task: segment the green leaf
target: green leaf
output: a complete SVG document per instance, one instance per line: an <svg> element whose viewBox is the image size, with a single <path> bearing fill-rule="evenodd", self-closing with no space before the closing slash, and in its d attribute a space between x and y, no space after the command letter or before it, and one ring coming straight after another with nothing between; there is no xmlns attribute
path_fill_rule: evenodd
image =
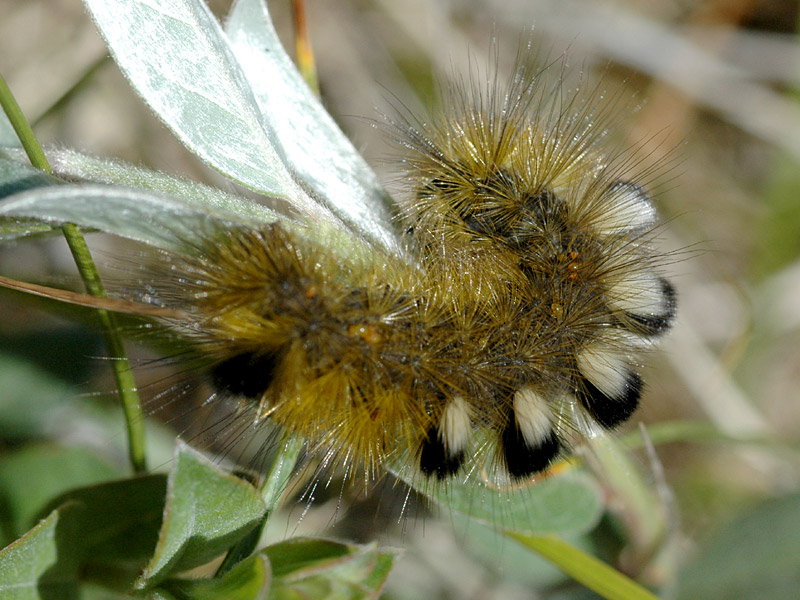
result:
<svg viewBox="0 0 800 600"><path fill-rule="evenodd" d="M96 184L75 184L32 190L16 194L0 204L0 217L29 218L57 224L70 223L112 234L158 247L177 249L182 246L181 240L194 240L197 236L197 232L207 230L214 219L205 212L195 207L192 201L145 190L139 190Z"/></svg>
<svg viewBox="0 0 800 600"><path fill-rule="evenodd" d="M377 598L397 556L396 552L378 549L375 545L360 546L313 538L295 538L278 543L262 550L262 554L269 557L274 578L269 598L275 600L301 598L352 599Z"/></svg>
<svg viewBox="0 0 800 600"><path fill-rule="evenodd" d="M4 518L9 519L10 539L16 538L33 525L33 519L53 497L69 489L109 479L119 475L118 470L94 452L83 448L69 448L53 445L38 445L25 447L4 457L0 462L0 496L5 513Z"/></svg>
<svg viewBox="0 0 800 600"><path fill-rule="evenodd" d="M4 219L0 218L0 242L7 241L39 234L48 234L46 233L61 234L60 230L55 229L49 225L26 219Z"/></svg>
<svg viewBox="0 0 800 600"><path fill-rule="evenodd" d="M271 223L278 219L278 215L267 207L243 197L227 193L219 189L163 173L142 168L121 161L92 157L73 150L53 147L47 149L47 156L55 173L69 181L86 181L155 191L180 199L188 207L193 207L215 217L255 223ZM10 163L7 168L15 170L22 168L21 175L32 171L45 184L65 182L45 175L41 172L23 164L27 159L22 151L7 148L5 152L12 160L0 159L0 191L3 184L2 172L4 162Z"/></svg>
<svg viewBox="0 0 800 600"><path fill-rule="evenodd" d="M301 439L294 437L283 442L279 447L261 486L261 495L269 512L274 511L278 506L294 474L298 459L304 447L304 443Z"/></svg>
<svg viewBox="0 0 800 600"><path fill-rule="evenodd" d="M239 563L221 578L188 580L167 580L163 585L173 597L182 600L265 600L269 597L270 577L270 565L268 560L265 556L255 555Z"/></svg>
<svg viewBox="0 0 800 600"><path fill-rule="evenodd" d="M166 488L166 477L162 475L151 475L96 485L71 491L52 501L50 507L59 506L52 514L61 514L59 528L72 532L64 538L69 546L58 545L59 551L63 548L66 555L57 557L59 573L68 567L71 573L80 567L82 572L92 572L96 579L104 581L112 589L129 589L155 549L163 511ZM62 598L56 592L51 596L42 597Z"/></svg>
<svg viewBox="0 0 800 600"><path fill-rule="evenodd" d="M18 192L40 187L62 184L63 182L57 178L47 174L42 171L27 164L6 158L2 155L8 153L1 151L7 149L0 149L0 199ZM14 152L14 155L22 157L22 151Z"/></svg>
<svg viewBox="0 0 800 600"><path fill-rule="evenodd" d="M234 180L258 192L286 199L308 216L328 218L329 212L310 198L294 180L276 146L274 134L263 127L257 105L219 24L203 0L162 0L157 3L141 0L118 2L110 0L83 0L120 68L144 100L187 147L213 167Z"/></svg>
<svg viewBox="0 0 800 600"><path fill-rule="evenodd" d="M399 551L385 549L378 552L374 566L370 574L362 580L362 586L375 592L375 597L379 597L381 591L396 561L400 555Z"/></svg>
<svg viewBox="0 0 800 600"><path fill-rule="evenodd" d="M273 565L273 575L277 577L283 577L291 573L300 572L308 568L314 569L320 565L335 563L340 559L351 555L356 547L352 547L336 541L312 538L294 538L274 544L261 551L269 557Z"/></svg>
<svg viewBox="0 0 800 600"><path fill-rule="evenodd" d="M5 600L69 600L78 598L78 562L81 552L81 536L76 520L72 518L73 511L80 510L73 506L68 506L53 512L23 537L0 551L0 596Z"/></svg>
<svg viewBox="0 0 800 600"><path fill-rule="evenodd" d="M559 586L569 579L565 573L548 561L531 553L529 549L509 539L505 532L494 527L477 522L454 512L450 520L453 527L453 534L458 541L459 548L482 565L494 572L503 572L503 582L533 589L542 590ZM570 537L569 540L590 553L595 553L590 540L590 534Z"/></svg>
<svg viewBox="0 0 800 600"><path fill-rule="evenodd" d="M596 525L602 514L604 507L601 493L596 483L584 473L574 470L569 470L525 486L501 490L488 486L476 476L470 476L467 481L452 481L445 484L428 485L427 481L412 477L406 478L400 477L447 512L454 511L491 526L523 533L557 533L565 535L573 535L586 532Z"/></svg>
<svg viewBox="0 0 800 600"><path fill-rule="evenodd" d="M175 465L169 476L167 498L162 526L154 555L137 584L140 589L153 586L170 574L202 565L226 551L259 523L266 510L257 490L246 482L222 471L180 442L176 446Z"/></svg>
<svg viewBox="0 0 800 600"><path fill-rule="evenodd" d="M266 509L265 516L260 524L236 545L232 547L218 568L217 575L225 573L234 565L253 552L261 539L264 529L272 513L280 502L294 473L298 458L304 445L301 439L291 438L281 444L272 460L269 468L260 487L260 494Z"/></svg>
<svg viewBox="0 0 800 600"><path fill-rule="evenodd" d="M704 544L696 556L688 563L679 580L679 600L701 599L706 600L743 600L757 598L768 598L772 600L788 600L797 598L800 574L800 495L796 494L763 502L744 515L736 519Z"/></svg>
<svg viewBox="0 0 800 600"><path fill-rule="evenodd" d="M263 0L237 0L230 12L225 27L232 49L253 92L265 127L272 132L290 170L297 174L337 216L371 239L394 251L399 251L388 209L389 198L378 182L374 173L308 87L282 46L270 18L266 4Z"/></svg>
<svg viewBox="0 0 800 600"><path fill-rule="evenodd" d="M8 159L3 156L13 149L3 148L0 151L0 200L13 194L27 190L62 183L56 178L46 174L30 165ZM18 238L37 233L52 231L51 226L28 220L12 219L0 219L0 241ZM0 110L0 121L5 120L5 115ZM22 152L14 152L21 156ZM0 130L0 138L3 134Z"/></svg>
<svg viewBox="0 0 800 600"><path fill-rule="evenodd" d="M85 552L85 558L87 563L119 565L123 561L134 561L139 564L135 568L137 573L152 554L156 545L163 512L168 479L162 474L153 474L108 482L73 490L51 501L50 506L73 505L82 507L83 511L79 513L82 542Z"/></svg>

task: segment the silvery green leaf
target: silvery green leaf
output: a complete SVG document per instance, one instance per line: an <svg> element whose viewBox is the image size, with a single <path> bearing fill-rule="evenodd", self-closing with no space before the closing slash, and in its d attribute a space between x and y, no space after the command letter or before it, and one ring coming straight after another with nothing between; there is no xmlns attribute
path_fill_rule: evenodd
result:
<svg viewBox="0 0 800 600"><path fill-rule="evenodd" d="M273 132L290 170L298 174L334 213L360 233L390 249L397 251L397 241L390 225L388 206L390 200L379 184L374 173L309 89L282 46L273 26L264 0L236 0L225 27L231 45L258 103L265 128Z"/></svg>
<svg viewBox="0 0 800 600"><path fill-rule="evenodd" d="M227 193L219 189L163 173L135 166L121 161L96 158L68 149L54 149L48 149L47 154L55 173L68 179L108 184L155 191L179 198L186 204L212 215L234 219L252 220L259 223L272 222L278 219L277 214L265 206L242 197ZM281 219L286 220L286 216L282 214Z"/></svg>
<svg viewBox="0 0 800 600"><path fill-rule="evenodd" d="M604 508L601 491L593 480L582 472L565 472L545 479L534 484L501 490L487 484L478 477L472 476L466 481L451 481L445 486L429 485L426 481L411 477L400 477L448 512L458 513L493 527L521 533L570 535L584 533L596 525L602 514Z"/></svg>
<svg viewBox="0 0 800 600"><path fill-rule="evenodd" d="M22 154L22 150L4 147L0 149L0 202L5 197L35 188L60 184L59 180L29 165L4 158L12 153L18 153ZM51 231L51 226L24 219L18 219L0 218L0 241L4 241ZM0 121L5 117L0 113Z"/></svg>
<svg viewBox="0 0 800 600"><path fill-rule="evenodd" d="M547 477L537 477L535 481L513 481L490 455L478 452L466 461L465 474L440 483L422 475L412 467L412 455L399 456L388 468L391 473L430 500L447 514L458 514L497 529L520 533L542 535L546 534L575 535L585 533L597 524L604 511L603 494L596 481L585 472L575 468L555 468L554 473ZM473 442L482 449L490 440L484 432L476 431Z"/></svg>
<svg viewBox="0 0 800 600"><path fill-rule="evenodd" d="M6 148L0 148L0 199L13 194L29 189L60 184L59 180L28 164L5 158L6 155L15 154L22 156L22 151Z"/></svg>
<svg viewBox="0 0 800 600"><path fill-rule="evenodd" d="M274 134L263 127L258 106L218 23L203 0L128 0L124 2L111 0L85 0L85 4L120 68L145 101L186 146L213 167L238 182L261 193L286 199L296 208L313 219L330 221L333 217L329 211L308 196L285 166L274 139Z"/></svg>
<svg viewBox="0 0 800 600"><path fill-rule="evenodd" d="M211 223L220 221L256 226L260 223L251 218L232 219L230 213L216 212L197 208L191 201L146 190L129 189L98 184L75 184L33 189L12 195L0 204L0 219L6 217L38 220L53 224L73 223L82 227L94 229L164 249L179 249L181 240L195 240L199 232L206 231Z"/></svg>

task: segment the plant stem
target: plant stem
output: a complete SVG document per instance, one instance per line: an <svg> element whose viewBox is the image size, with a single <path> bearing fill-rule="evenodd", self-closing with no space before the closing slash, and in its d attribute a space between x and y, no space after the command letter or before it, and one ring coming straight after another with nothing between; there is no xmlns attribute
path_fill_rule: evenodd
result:
<svg viewBox="0 0 800 600"><path fill-rule="evenodd" d="M114 315L105 310L96 310L101 323L105 344L112 358L112 368L123 406L128 434L129 450L129 457L133 470L138 473L146 471L146 460L143 413L130 367L124 351L124 346L118 331ZM33 166L49 174L54 173L31 127L2 76L0 74L0 103L19 139ZM103 284L84 238L77 226L66 222L62 227L62 231L88 293L98 297L106 297Z"/></svg>
<svg viewBox="0 0 800 600"><path fill-rule="evenodd" d="M97 313L101 323L104 342L112 358L111 365L116 385L120 395L127 428L129 460L135 473L141 473L147 471L144 429L144 415L129 362L126 356L123 342L119 334L115 314L99 308ZM95 297L106 297L104 287L85 240L77 226L68 223L61 226L66 240L88 292Z"/></svg>
<svg viewBox="0 0 800 600"><path fill-rule="evenodd" d="M33 131L1 74L0 75L0 103L9 121L17 135L33 166L42 170L49 174L53 173L52 169L45 156L44 152Z"/></svg>
<svg viewBox="0 0 800 600"><path fill-rule="evenodd" d="M612 567L555 536L531 536L507 531L506 534L551 562L563 571L585 586L608 600L658 600L654 594Z"/></svg>
<svg viewBox="0 0 800 600"><path fill-rule="evenodd" d="M308 28L306 16L305 4L304 0L293 0L292 5L295 30L295 52L298 69L313 92L319 97L320 91L315 61Z"/></svg>

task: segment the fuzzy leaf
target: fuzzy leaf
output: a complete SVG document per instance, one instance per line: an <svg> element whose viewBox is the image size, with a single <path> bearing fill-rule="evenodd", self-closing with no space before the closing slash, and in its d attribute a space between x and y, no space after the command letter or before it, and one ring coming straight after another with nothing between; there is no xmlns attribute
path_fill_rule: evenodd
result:
<svg viewBox="0 0 800 600"><path fill-rule="evenodd" d="M0 201L6 197L27 190L62 183L58 180L29 165L6 158L3 156L16 150L9 148L1 148L0 153ZM7 240L37 233L47 232L52 230L51 226L27 220L13 219L0 219L0 240ZM6 118L0 112L0 121Z"/></svg>
<svg viewBox="0 0 800 600"><path fill-rule="evenodd" d="M299 598L357 599L377 598L392 566L397 557L397 552L377 549L374 545L360 546L313 538L294 538L265 548L262 553L269 557L274 579L270 593L271 600Z"/></svg>
<svg viewBox="0 0 800 600"><path fill-rule="evenodd" d="M4 157L10 152L21 157L21 153L7 148L0 148L0 199L18 192L34 188L59 184L63 182L29 165Z"/></svg>
<svg viewBox="0 0 800 600"><path fill-rule="evenodd" d="M0 500L12 527L14 537L20 535L33 525L33 518L54 496L74 487L86 485L107 479L119 475L113 466L91 451L81 448L68 448L52 445L29 445L4 457L0 462Z"/></svg>
<svg viewBox="0 0 800 600"><path fill-rule="evenodd" d="M154 474L107 482L72 490L51 501L49 506L75 505L84 509L78 514L85 561L97 564L112 564L118 568L123 561L136 561L136 572L142 567L146 559L151 556L156 543L163 513L166 491L166 475Z"/></svg>
<svg viewBox="0 0 800 600"><path fill-rule="evenodd" d="M276 212L258 202L189 180L136 166L121 161L92 157L70 149L48 148L47 155L53 169L56 174L72 181L78 180L154 191L178 198L187 205L213 216L254 223L271 223L279 218ZM288 217L281 216L284 221ZM18 155L11 154L16 159Z"/></svg>
<svg viewBox="0 0 800 600"><path fill-rule="evenodd" d="M599 522L604 507L600 490L594 481L583 473L574 470L553 475L548 478L517 489L498 490L471 476L465 481L452 481L444 485L430 485L420 478L399 476L446 511L454 511L493 527L521 533L574 535L588 531Z"/></svg>
<svg viewBox="0 0 800 600"><path fill-rule="evenodd" d="M5 600L48 600L54 598L69 600L78 598L78 586L77 581L78 563L81 552L81 535L76 521L70 515L77 508L70 506L54 511L23 537L0 551L0 596Z"/></svg>
<svg viewBox="0 0 800 600"><path fill-rule="evenodd" d="M266 4L263 0L236 0L225 26L234 53L253 92L265 127L274 134L289 168L303 179L337 216L363 234L387 248L398 252L398 245L390 223L388 204L390 200L379 184L374 173L307 86L282 46L270 18Z"/></svg>
<svg viewBox="0 0 800 600"><path fill-rule="evenodd" d="M76 184L30 190L12 196L0 205L0 217L35 219L54 224L73 223L82 227L93 229L163 248L179 248L181 240L194 240L198 231L205 231L214 220L207 212L198 209L191 200L163 195L155 192L93 184ZM253 224L248 218L246 224Z"/></svg>
<svg viewBox="0 0 800 600"><path fill-rule="evenodd" d="M153 586L170 574L202 565L223 553L255 527L264 515L266 510L257 490L242 480L221 471L181 442L176 445L175 465L169 476L167 498L161 531L155 553L136 586L141 589Z"/></svg>
<svg viewBox="0 0 800 600"><path fill-rule="evenodd" d="M263 127L256 102L218 22L202 0L131 0L124 2L109 0L85 0L85 4L120 68L143 99L188 148L226 176L260 193L285 199L302 212L313 218L332 218L329 212L309 197L295 181L287 168L275 142L275 133Z"/></svg>
<svg viewBox="0 0 800 600"><path fill-rule="evenodd" d="M187 579L167 580L162 586L167 589L172 597L182 600L265 600L269 597L270 579L270 564L266 557L259 555L254 555L238 564L221 578L205 579Z"/></svg>

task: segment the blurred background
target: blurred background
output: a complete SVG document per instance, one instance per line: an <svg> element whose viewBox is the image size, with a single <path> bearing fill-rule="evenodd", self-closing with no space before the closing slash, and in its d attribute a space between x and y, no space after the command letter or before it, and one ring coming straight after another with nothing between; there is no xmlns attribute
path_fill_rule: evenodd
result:
<svg viewBox="0 0 800 600"><path fill-rule="evenodd" d="M416 113L437 103L437 86L453 74L487 62L494 38L499 41L501 70L510 68L520 42L529 39L551 58L567 52L567 83L603 78L602 87L634 99L610 135L616 145L636 147L637 159L656 167L653 188L666 225L658 243L675 257L666 268L678 290L679 318L676 327L646 367L648 388L642 409L622 433L634 438L644 422L656 454L637 453L637 464L670 509L674 526L669 542L672 560L652 563L648 577L679 598L796 598L800 571L800 213L800 47L797 36L798 2L787 0L491 0L441 1L343 0L334 3L309 0L307 11L324 104L392 190L399 186L391 145L374 125L379 113L401 103ZM230 189L231 184L196 160L142 104L111 60L79 0L5 0L0 6L0 69L42 142L126 161ZM34 437L92 449L111 473L124 463L122 428L105 392L114 389L90 313L0 291L0 452L7 455ZM326 529L337 515L331 535L402 545L407 552L386 588L391 598L592 598L551 568L519 556L509 542L493 560L454 534L448 518L425 517L422 524L392 517L392 504L373 497L349 512L347 497L313 507L299 522L300 511L289 512L276 536ZM71 276L71 258L61 242L19 243L0 248L0 274L53 284ZM276 25L290 52L294 45L291 5L282 0L269 2ZM162 463L169 461L170 433L154 426L150 436L163 448ZM231 3L213 0L212 9L222 17ZM0 466L0 483L21 473ZM624 568L624 551L604 557Z"/></svg>

